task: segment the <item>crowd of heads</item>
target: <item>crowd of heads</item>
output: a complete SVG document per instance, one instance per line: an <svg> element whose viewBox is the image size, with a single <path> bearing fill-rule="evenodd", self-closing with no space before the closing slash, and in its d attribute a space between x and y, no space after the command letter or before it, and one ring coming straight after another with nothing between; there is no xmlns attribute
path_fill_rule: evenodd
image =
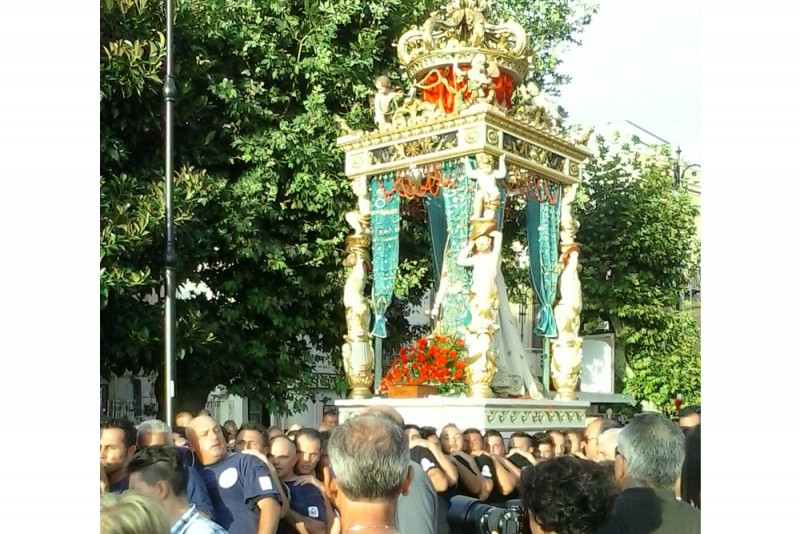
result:
<svg viewBox="0 0 800 534"><path fill-rule="evenodd" d="M340 422L335 411L326 410L317 429L295 425L286 429L249 421L237 426L232 420L220 424L207 414L178 414L173 428L159 420L143 421L137 428L124 419L101 421L101 534L169 532L178 515L198 510L208 524L208 532L225 532L213 520L218 502L206 508L192 502L197 493L192 491L216 465L226 464L239 453L268 470L270 491L263 493L281 503L274 511L276 532L330 532L335 524L338 529L358 527L359 517L380 517L380 528L414 530L412 513L402 511L403 499L411 499L424 483L438 498L437 515L447 514L453 496L460 495L501 507L519 498L532 534L610 532L626 521L623 497L627 490L673 493L675 500L700 511L700 407L682 409L677 423L662 415L653 413L638 414L625 425L614 419L596 418L583 429L553 429L535 432L517 431L505 436L497 430L463 429L449 423L440 429L407 423L393 407L376 404ZM423 522L434 524L429 534L450 532L447 522L421 512ZM231 528L232 519L217 520ZM419 472L425 480L415 480L415 469Z"/></svg>

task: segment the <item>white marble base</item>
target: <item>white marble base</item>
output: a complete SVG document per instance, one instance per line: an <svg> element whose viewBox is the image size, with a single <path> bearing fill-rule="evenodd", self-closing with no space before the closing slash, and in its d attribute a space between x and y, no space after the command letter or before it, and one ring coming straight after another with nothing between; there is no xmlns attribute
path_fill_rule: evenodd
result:
<svg viewBox="0 0 800 534"><path fill-rule="evenodd" d="M476 428L483 432L489 429L496 429L506 436L516 431L535 432L552 429L584 428L586 424L586 413L591 403L585 400L569 401L492 398L441 397L432 396L425 398L395 399L375 397L367 399L345 399L333 401L340 412L340 421L344 421L366 406L387 404L398 410L407 424L435 427L438 434L446 424L455 423L462 431L468 428Z"/></svg>

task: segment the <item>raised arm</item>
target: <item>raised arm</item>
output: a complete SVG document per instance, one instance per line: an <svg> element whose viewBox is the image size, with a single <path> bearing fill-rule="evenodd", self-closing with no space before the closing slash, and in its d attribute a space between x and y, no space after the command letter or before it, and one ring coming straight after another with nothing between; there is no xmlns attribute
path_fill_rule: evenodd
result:
<svg viewBox="0 0 800 534"><path fill-rule="evenodd" d="M474 265L474 261L471 257L472 250L474 246L474 240L469 240L465 246L460 252L456 260L457 264L464 267L470 267Z"/></svg>

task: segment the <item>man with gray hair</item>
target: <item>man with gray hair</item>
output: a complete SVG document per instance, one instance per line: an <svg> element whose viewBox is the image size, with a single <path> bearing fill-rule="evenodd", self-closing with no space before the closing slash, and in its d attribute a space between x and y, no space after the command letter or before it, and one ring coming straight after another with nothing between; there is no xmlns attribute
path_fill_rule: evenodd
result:
<svg viewBox="0 0 800 534"><path fill-rule="evenodd" d="M680 475L684 459L684 435L679 426L663 415L656 413L645 413L637 416L619 433L615 464L615 474L622 491L615 500L615 510L606 526L597 532L601 534L636 533L659 534L700 534L700 510L678 500L673 491L674 484Z"/></svg>
<svg viewBox="0 0 800 534"><path fill-rule="evenodd" d="M445 518L440 518L441 509L439 505L439 498L430 478L421 464L412 459L410 464L413 471L413 476L408 493L400 496L397 507L396 524L400 531L408 533L421 534L436 534L438 523L446 523ZM393 407L385 404L376 404L363 409L360 413L376 415L388 418L398 424L402 428L406 427L403 416Z"/></svg>
<svg viewBox="0 0 800 534"><path fill-rule="evenodd" d="M186 496L190 504L194 504L199 513L209 519L214 519L214 508L207 487L200 474L195 468L195 459L192 451L185 447L178 447L178 451L181 455L184 463L188 468L188 484L186 492ZM156 419L149 419L139 424L137 428L137 450L141 451L146 447L158 445L173 445L172 432L168 425L163 421Z"/></svg>
<svg viewBox="0 0 800 534"><path fill-rule="evenodd" d="M395 518L399 495L408 493L413 474L411 467L408 440L402 427L390 419L379 415L364 414L355 416L333 429L328 445L330 466L324 468L324 483L326 492L341 516L341 531L345 533L357 531L361 534L389 534L397 531Z"/></svg>
<svg viewBox="0 0 800 534"><path fill-rule="evenodd" d="M597 456L597 462L608 461L614 461L615 459L619 435L623 428L610 428L598 436L596 452Z"/></svg>

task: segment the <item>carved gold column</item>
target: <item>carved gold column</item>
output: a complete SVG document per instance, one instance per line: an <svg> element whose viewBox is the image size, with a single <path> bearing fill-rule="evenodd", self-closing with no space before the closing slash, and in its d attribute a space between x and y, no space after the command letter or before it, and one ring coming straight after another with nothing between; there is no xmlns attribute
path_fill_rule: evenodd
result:
<svg viewBox="0 0 800 534"><path fill-rule="evenodd" d="M568 185L563 187L563 195L561 205L559 258L560 272L558 286L560 300L553 309L558 330L558 338L551 342L551 380L557 389L556 399L571 400L576 398L576 389L580 375L582 359L582 339L580 335L580 315L582 308L582 293L579 275L579 245L574 241L580 223L573 217L571 208L576 196L578 185Z"/></svg>
<svg viewBox="0 0 800 534"><path fill-rule="evenodd" d="M351 187L357 197L357 209L347 213L345 218L353 229L353 233L346 238L346 257L343 263L347 271L343 300L346 311L347 334L342 347L342 353L345 371L350 390L349 398L366 398L370 396L374 370L374 355L371 342L370 327L371 314L369 302L365 295L367 265L369 261L370 229L370 208L366 176L360 176L351 181Z"/></svg>

